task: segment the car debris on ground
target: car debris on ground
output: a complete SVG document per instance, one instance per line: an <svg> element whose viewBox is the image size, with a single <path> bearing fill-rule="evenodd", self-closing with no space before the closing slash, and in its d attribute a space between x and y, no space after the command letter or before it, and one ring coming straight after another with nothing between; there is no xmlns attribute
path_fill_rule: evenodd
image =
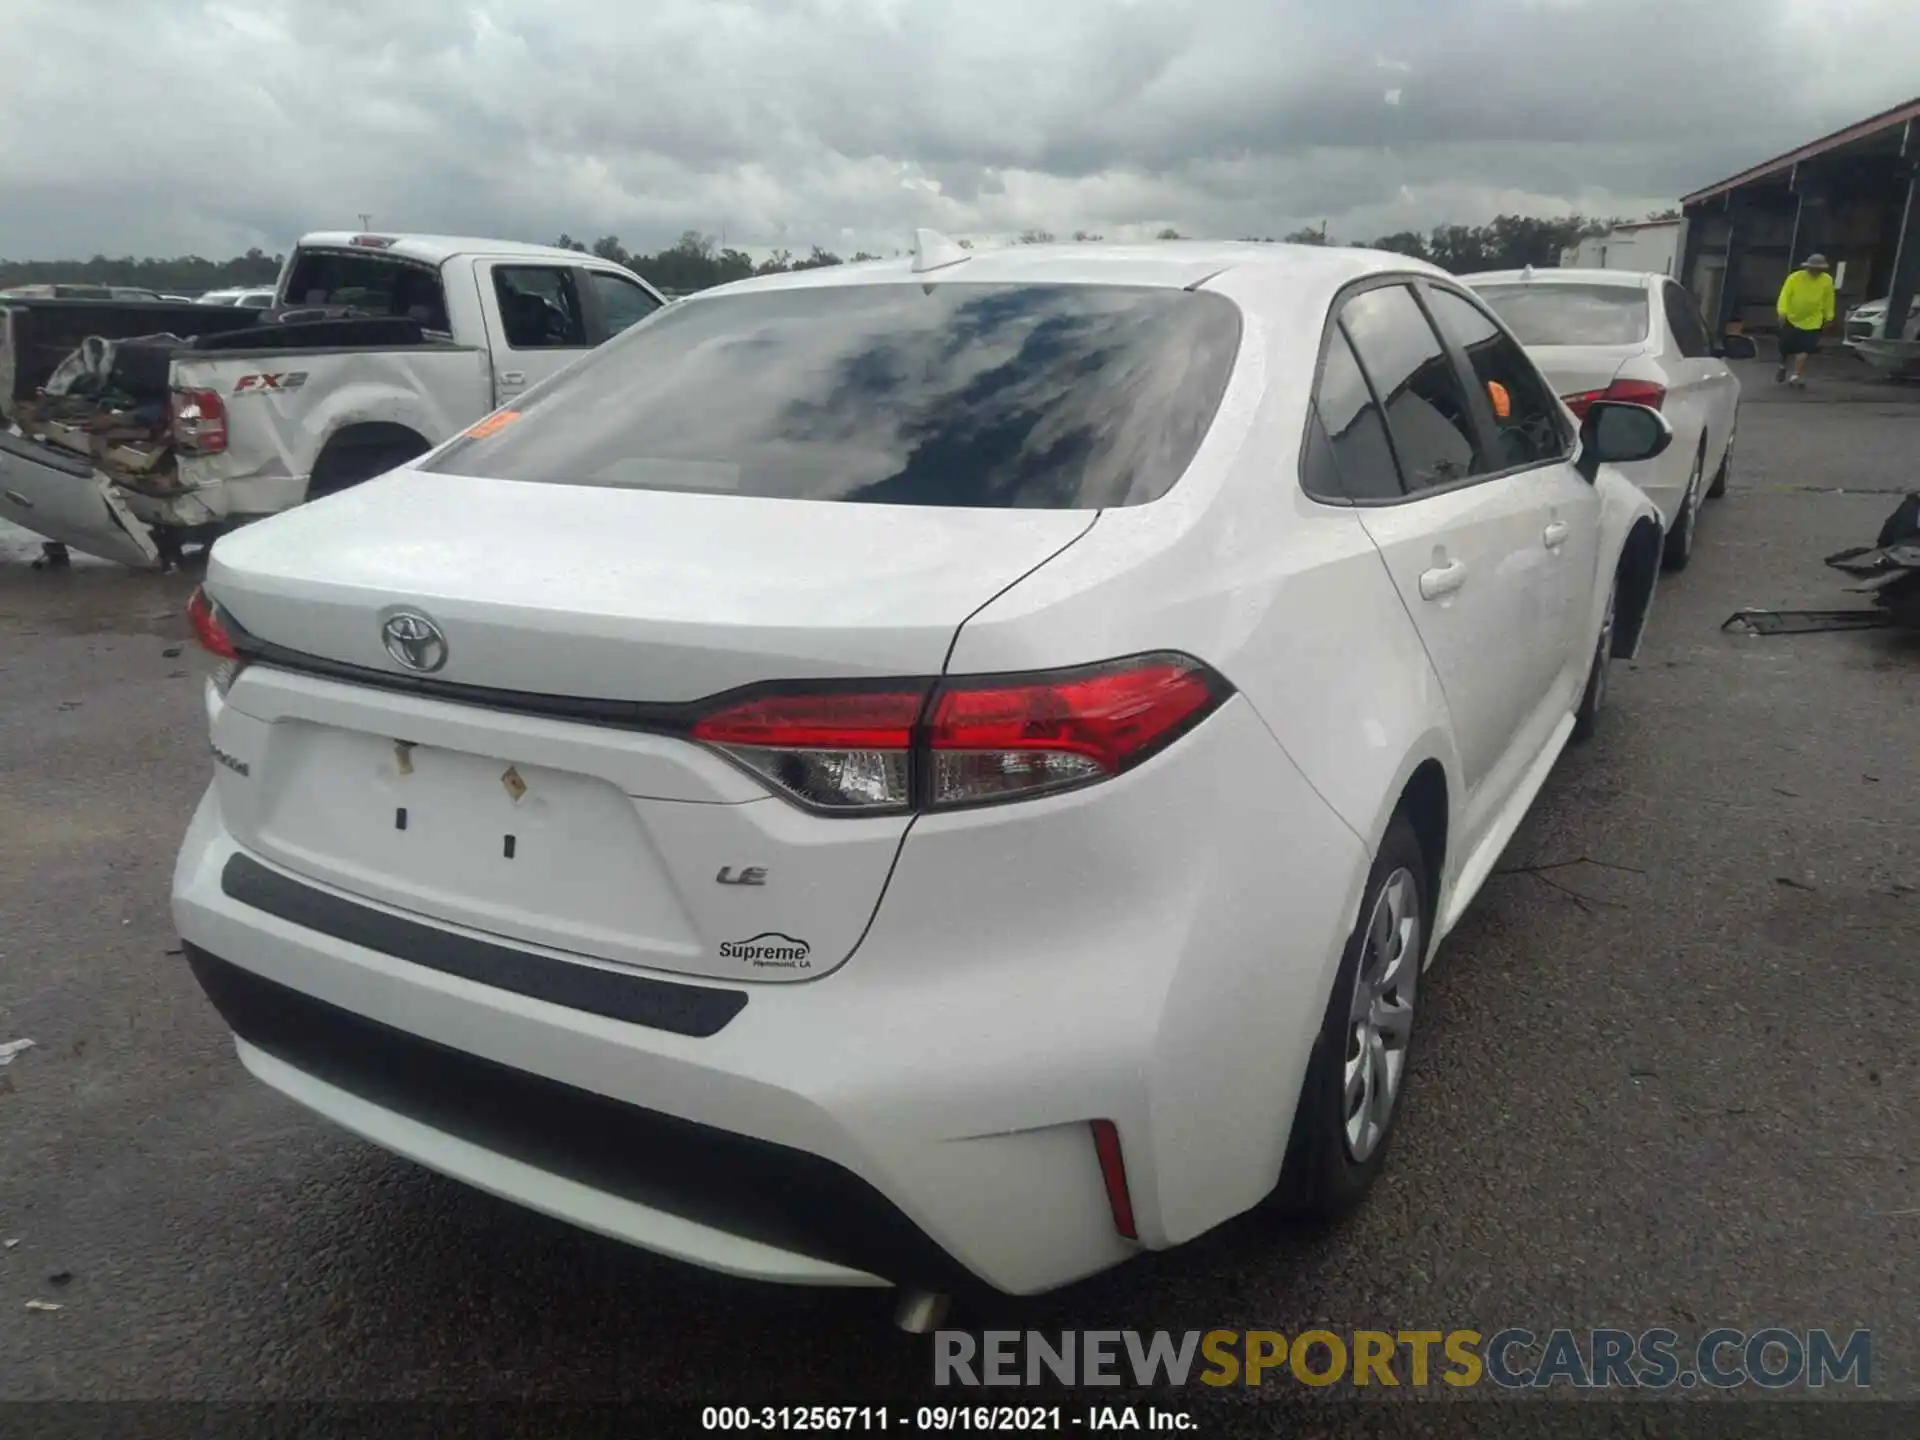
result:
<svg viewBox="0 0 1920 1440"><path fill-rule="evenodd" d="M1875 605L1900 625L1920 628L1920 490L1906 496L1884 522L1874 546L1845 550L1826 557L1825 564L1866 582L1855 590L1873 595Z"/></svg>
<svg viewBox="0 0 1920 1440"><path fill-rule="evenodd" d="M1729 617L1721 629L1761 635L1792 634L1902 627L1920 629L1920 490L1906 495L1883 524L1874 545L1846 549L1825 557L1824 564L1867 582L1851 588L1853 593L1872 595L1873 607L1843 610L1799 611L1742 610Z"/></svg>

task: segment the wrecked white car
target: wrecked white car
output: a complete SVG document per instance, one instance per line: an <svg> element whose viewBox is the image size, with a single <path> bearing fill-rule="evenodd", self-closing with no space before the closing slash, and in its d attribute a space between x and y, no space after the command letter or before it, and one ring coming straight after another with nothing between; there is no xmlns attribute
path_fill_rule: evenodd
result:
<svg viewBox="0 0 1920 1440"><path fill-rule="evenodd" d="M0 516L61 546L138 567L164 566L234 526L370 478L431 449L666 302L638 275L589 254L502 241L342 234L310 234L287 257L272 306L262 311L230 306L0 297Z"/></svg>

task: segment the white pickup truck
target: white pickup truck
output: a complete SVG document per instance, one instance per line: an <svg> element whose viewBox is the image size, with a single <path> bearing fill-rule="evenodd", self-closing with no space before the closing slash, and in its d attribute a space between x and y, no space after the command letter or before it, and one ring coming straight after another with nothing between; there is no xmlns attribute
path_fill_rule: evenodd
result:
<svg viewBox="0 0 1920 1440"><path fill-rule="evenodd" d="M0 517L60 545L140 568L173 563L185 545L205 543L231 527L370 478L430 450L667 301L634 273L585 253L485 239L320 233L304 236L282 267L274 305L261 312L227 306L0 297Z"/></svg>

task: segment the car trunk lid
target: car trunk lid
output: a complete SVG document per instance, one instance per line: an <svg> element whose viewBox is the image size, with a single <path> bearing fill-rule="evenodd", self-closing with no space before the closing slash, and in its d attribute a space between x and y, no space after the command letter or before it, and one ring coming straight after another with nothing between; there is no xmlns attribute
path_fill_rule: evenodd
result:
<svg viewBox="0 0 1920 1440"><path fill-rule="evenodd" d="M884 888L909 816L818 814L787 800L709 747L646 716L766 681L937 676L967 615L1076 540L1094 521L1087 511L980 511L807 502L485 480L404 470L221 539L212 552L206 590L267 658L244 667L215 723L217 782L238 843L292 874L398 910L552 951L553 963L597 963L737 981L800 982L831 971L851 953ZM437 670L414 672L387 650L382 626L402 612L431 622L445 642Z"/></svg>

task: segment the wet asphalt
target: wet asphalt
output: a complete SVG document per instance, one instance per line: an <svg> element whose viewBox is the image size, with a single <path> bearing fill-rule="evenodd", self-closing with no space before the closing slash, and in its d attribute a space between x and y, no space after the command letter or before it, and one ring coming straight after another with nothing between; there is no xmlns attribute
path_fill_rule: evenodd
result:
<svg viewBox="0 0 1920 1440"><path fill-rule="evenodd" d="M1920 640L1885 632L1754 638L1719 631L1736 608L1855 605L1822 555L1870 540L1902 490L1920 487L1920 391L1836 380L1804 395L1775 391L1765 367L1742 367L1747 390L1733 493L1705 511L1694 566L1663 581L1644 654L1620 670L1599 738L1569 752L1435 972L1406 1113L1389 1171L1367 1208L1331 1236L1250 1220L1064 1292L967 1321L1021 1328L1233 1329L1595 1327L1872 1329L1875 1395L1920 1398L1920 1068L1914 1057L1920 964ZM197 658L180 613L193 576L28 568L37 546L0 532L0 1039L36 1042L0 1071L0 1241L0 1358L0 1400L337 1398L871 1402L926 1393L929 1343L893 1331L883 1295L766 1289L673 1266L473 1193L331 1130L249 1079L175 951L165 895L174 850L208 772Z"/></svg>

